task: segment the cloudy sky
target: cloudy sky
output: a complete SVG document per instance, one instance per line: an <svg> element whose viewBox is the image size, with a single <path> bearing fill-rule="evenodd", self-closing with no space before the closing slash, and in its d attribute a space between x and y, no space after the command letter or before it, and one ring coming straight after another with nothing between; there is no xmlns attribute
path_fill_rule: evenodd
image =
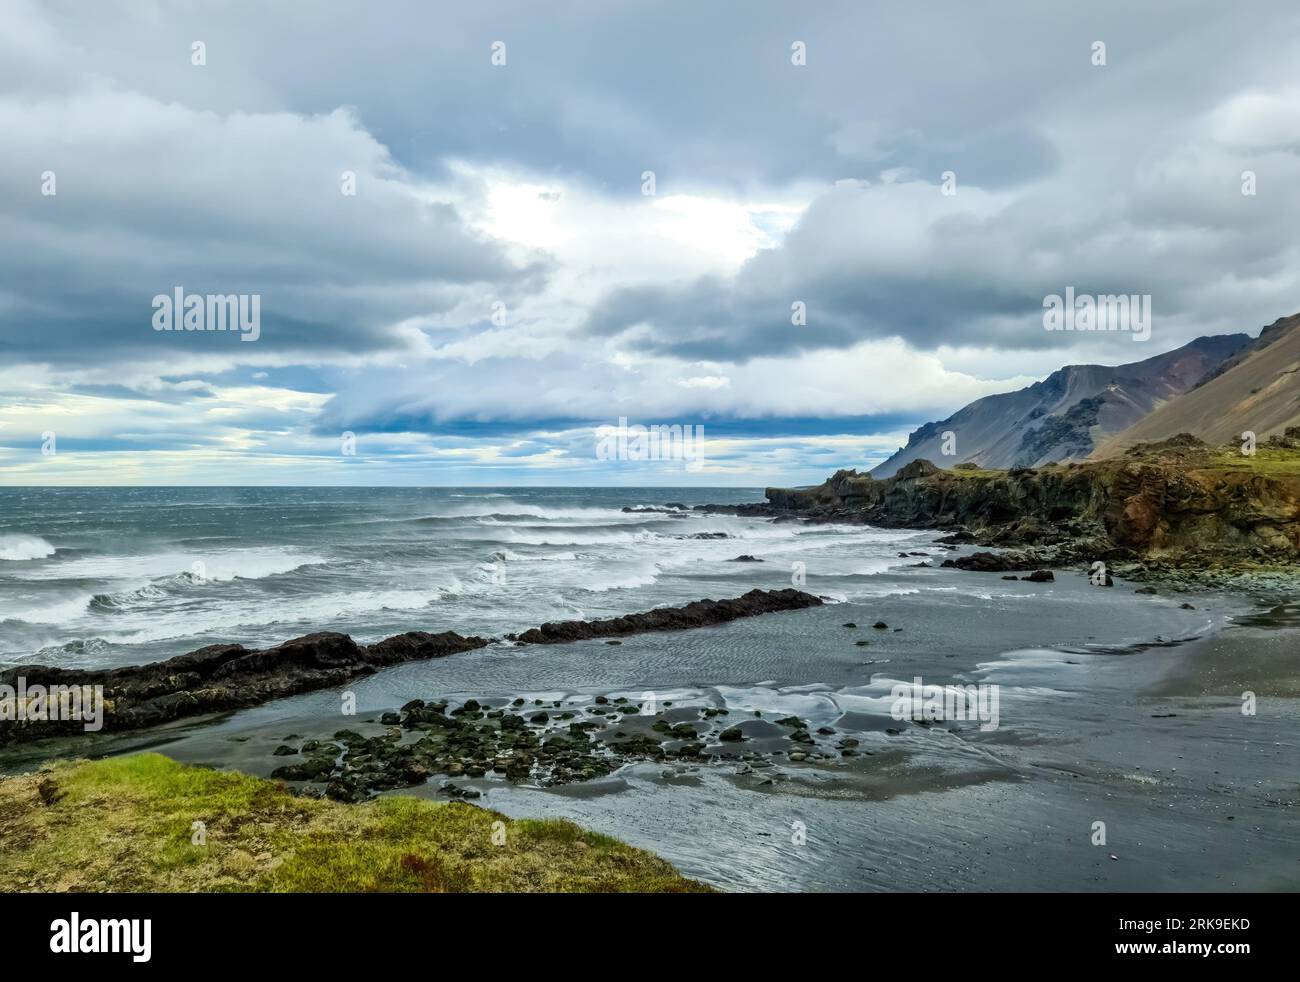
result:
<svg viewBox="0 0 1300 982"><path fill-rule="evenodd" d="M1022 386L1067 363L1136 361L1204 334L1249 331L1300 309L1300 7L1290 0L1229 5L1198 0L1101 0L1078 6L1027 0L797 4L786 0L596 0L267 4L237 0L0 0L0 484L777 484L817 482L839 466L872 466L906 440L907 431L983 395ZM1043 297L1065 291L1152 295L1152 339L1045 332ZM185 293L259 295L261 336L152 329L154 296ZM594 429L625 417L632 423L704 426L701 462L598 460Z"/></svg>

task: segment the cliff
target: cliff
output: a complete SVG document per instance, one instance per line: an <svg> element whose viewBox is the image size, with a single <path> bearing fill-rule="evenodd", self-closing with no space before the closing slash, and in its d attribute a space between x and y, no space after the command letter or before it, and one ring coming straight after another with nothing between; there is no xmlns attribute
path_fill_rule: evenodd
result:
<svg viewBox="0 0 1300 982"><path fill-rule="evenodd" d="M1201 568L1243 563L1288 564L1300 561L1300 428L1293 428L1284 436L1259 445L1255 456L1244 456L1235 448L1212 447L1184 434L1161 443L1136 446L1119 458L1029 469L981 470L967 464L945 471L926 461L914 461L883 481L852 470L841 470L822 485L808 490L768 489L767 496L773 515L794 515L816 521L841 521L885 526L962 530L970 535L961 540L993 545L1038 548L1039 561L1065 563L1097 560L1133 560Z"/></svg>

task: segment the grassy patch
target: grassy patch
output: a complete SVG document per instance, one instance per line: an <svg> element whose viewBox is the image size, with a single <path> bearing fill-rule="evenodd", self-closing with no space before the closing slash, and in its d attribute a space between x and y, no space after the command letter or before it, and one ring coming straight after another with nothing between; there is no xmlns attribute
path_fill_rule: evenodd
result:
<svg viewBox="0 0 1300 982"><path fill-rule="evenodd" d="M63 762L37 773L0 780L0 890L63 891L588 891L695 892L707 890L653 855L561 820L516 820L463 803L435 803L408 797L390 797L357 806L297 797L272 782L239 774L181 765L157 754L147 753L96 761ZM201 830L207 843L192 841Z"/></svg>

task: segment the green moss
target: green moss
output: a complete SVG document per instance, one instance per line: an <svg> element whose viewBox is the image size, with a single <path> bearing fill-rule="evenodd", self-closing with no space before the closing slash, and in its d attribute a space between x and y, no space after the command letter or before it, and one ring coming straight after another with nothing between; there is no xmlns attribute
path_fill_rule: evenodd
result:
<svg viewBox="0 0 1300 982"><path fill-rule="evenodd" d="M461 803L440 804L408 797L391 797L356 806L294 796L277 784L249 776L181 765L157 754L147 753L91 762L64 762L38 773L0 780L0 890L173 891L598 891L697 892L708 888L682 877L669 864L651 854L561 820L511 820L495 812ZM193 841L201 829L206 843Z"/></svg>

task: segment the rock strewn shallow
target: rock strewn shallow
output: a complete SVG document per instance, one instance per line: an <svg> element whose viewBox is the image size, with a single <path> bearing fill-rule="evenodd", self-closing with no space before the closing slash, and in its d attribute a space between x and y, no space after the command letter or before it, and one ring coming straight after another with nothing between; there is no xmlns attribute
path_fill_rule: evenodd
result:
<svg viewBox="0 0 1300 982"><path fill-rule="evenodd" d="M634 760L686 765L724 759L750 760L752 767L769 767L774 756L793 762L842 760L864 752L857 739L824 726L812 732L809 723L793 715L769 721L759 713L733 713L722 707L691 705L656 710L647 704L620 697L599 696L586 708L535 700L529 705L522 697L498 708L471 698L451 709L447 701L414 700L377 718L384 731L369 737L353 729L338 730L331 739L285 742L274 753L287 761L270 773L272 778L301 783L300 792L357 802L383 791L420 785L439 775L447 778L440 790L456 798L478 798L478 790L454 783L458 779L480 779L492 772L510 781L552 786L604 777Z"/></svg>

